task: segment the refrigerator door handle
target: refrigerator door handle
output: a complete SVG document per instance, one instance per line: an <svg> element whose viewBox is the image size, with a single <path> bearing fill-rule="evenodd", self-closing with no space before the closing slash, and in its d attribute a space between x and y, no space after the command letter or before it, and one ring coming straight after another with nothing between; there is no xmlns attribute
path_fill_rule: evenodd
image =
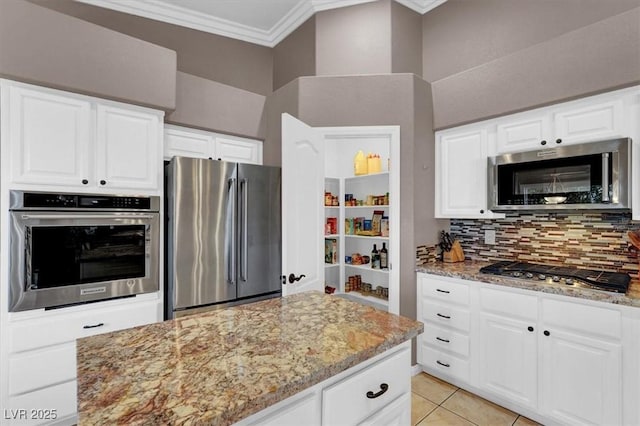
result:
<svg viewBox="0 0 640 426"><path fill-rule="evenodd" d="M235 219L232 223L231 235L228 239L228 261L227 268L228 276L227 280L228 284L233 285L235 284L236 270L236 243L235 243L237 232L236 227L237 227ZM235 192L236 188L236 178L228 178L228 197L227 202L231 204L231 216L233 219L236 215L236 196Z"/></svg>
<svg viewBox="0 0 640 426"><path fill-rule="evenodd" d="M248 179L242 179L240 182L240 188L242 204L241 206L242 234L241 245L242 243L240 264L241 266L240 277L245 283L248 279Z"/></svg>

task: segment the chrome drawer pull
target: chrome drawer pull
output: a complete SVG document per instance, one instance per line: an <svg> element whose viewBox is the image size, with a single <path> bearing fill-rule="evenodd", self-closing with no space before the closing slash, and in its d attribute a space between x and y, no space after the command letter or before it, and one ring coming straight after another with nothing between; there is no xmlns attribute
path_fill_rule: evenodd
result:
<svg viewBox="0 0 640 426"><path fill-rule="evenodd" d="M437 317L438 316L445 319L449 319L452 317L444 315L439 313L437 313Z"/></svg>
<svg viewBox="0 0 640 426"><path fill-rule="evenodd" d="M104 326L104 323L97 323L99 324L89 325L85 325L84 324L83 329L88 329L95 328L99 327Z"/></svg>
<svg viewBox="0 0 640 426"><path fill-rule="evenodd" d="M374 399L382 395L388 390L389 386L388 384L384 383L383 382L380 386L380 391L376 393L372 391L368 391L366 394L367 398L372 399Z"/></svg>
<svg viewBox="0 0 640 426"><path fill-rule="evenodd" d="M436 289L439 293L440 292L448 294L451 292L446 290L442 290L438 288Z"/></svg>
<svg viewBox="0 0 640 426"><path fill-rule="evenodd" d="M436 361L439 365L449 368L450 366L450 364L443 363L438 360Z"/></svg>
<svg viewBox="0 0 640 426"><path fill-rule="evenodd" d="M441 337L436 337L436 339L442 342L449 343L450 341L450 340L439 338Z"/></svg>

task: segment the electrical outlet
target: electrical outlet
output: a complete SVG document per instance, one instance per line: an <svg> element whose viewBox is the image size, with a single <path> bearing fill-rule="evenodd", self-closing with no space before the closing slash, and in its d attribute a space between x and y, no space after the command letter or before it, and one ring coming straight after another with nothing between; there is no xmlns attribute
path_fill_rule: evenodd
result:
<svg viewBox="0 0 640 426"><path fill-rule="evenodd" d="M486 231L485 229L484 241L486 245L495 245L496 243L496 231L487 229Z"/></svg>

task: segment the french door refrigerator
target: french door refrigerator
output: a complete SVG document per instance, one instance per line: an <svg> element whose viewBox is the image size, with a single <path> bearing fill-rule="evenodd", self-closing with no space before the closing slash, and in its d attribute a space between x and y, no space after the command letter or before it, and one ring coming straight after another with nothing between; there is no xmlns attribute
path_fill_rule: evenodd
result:
<svg viewBox="0 0 640 426"><path fill-rule="evenodd" d="M215 308L281 296L281 168L175 156L166 167L167 239L167 285L165 311L165 319Z"/></svg>

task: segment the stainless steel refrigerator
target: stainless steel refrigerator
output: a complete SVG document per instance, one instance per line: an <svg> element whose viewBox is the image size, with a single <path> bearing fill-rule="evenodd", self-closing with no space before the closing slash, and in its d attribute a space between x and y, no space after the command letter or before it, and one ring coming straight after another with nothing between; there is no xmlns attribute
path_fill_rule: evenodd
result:
<svg viewBox="0 0 640 426"><path fill-rule="evenodd" d="M166 167L167 239L167 266L165 319L210 309L281 296L281 168L175 156Z"/></svg>

